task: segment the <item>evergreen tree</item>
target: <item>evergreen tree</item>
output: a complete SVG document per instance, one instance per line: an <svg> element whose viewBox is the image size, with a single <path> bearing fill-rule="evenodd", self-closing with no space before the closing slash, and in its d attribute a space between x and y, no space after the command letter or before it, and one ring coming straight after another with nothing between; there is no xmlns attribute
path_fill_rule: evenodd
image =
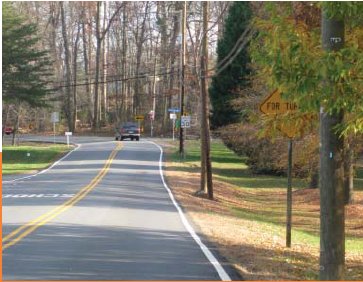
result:
<svg viewBox="0 0 363 282"><path fill-rule="evenodd" d="M45 97L49 91L48 86L50 78L50 69L51 63L48 57L48 52L39 50L39 38L36 36L37 32L37 28L35 24L26 23L25 18L16 11L10 2L3 2L2 19L2 33L3 49L2 58L3 62L2 67L2 76L3 86L2 93L4 102L18 104L25 102L32 106L46 106Z"/></svg>
<svg viewBox="0 0 363 282"><path fill-rule="evenodd" d="M233 108L232 101L238 97L238 89L248 86L247 76L251 73L248 65L250 61L247 48L244 48L226 69L212 79L212 83L209 91L212 107L211 125L215 128L229 124L239 122L243 117L243 113ZM252 13L249 2L234 2L229 9L229 13L226 19L223 37L218 41L217 50L217 64L221 62L230 52L251 21ZM218 67L216 71L218 72Z"/></svg>

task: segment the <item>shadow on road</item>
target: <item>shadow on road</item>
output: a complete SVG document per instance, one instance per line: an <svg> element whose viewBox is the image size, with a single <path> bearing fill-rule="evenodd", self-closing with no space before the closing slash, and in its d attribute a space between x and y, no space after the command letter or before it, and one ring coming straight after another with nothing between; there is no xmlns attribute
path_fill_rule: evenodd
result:
<svg viewBox="0 0 363 282"><path fill-rule="evenodd" d="M51 225L43 228L36 232L33 236L25 238L22 242L4 251L3 256L3 279L32 280L36 279L43 280L158 280L219 280L216 272L212 266L206 259L190 236L188 232L170 232L162 230L133 229L122 227L101 227L77 225Z"/></svg>

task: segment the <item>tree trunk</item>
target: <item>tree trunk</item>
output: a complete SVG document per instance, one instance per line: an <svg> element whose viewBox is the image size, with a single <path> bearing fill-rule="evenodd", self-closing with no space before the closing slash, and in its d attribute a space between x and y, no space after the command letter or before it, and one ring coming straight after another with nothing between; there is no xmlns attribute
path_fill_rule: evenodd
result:
<svg viewBox="0 0 363 282"><path fill-rule="evenodd" d="M8 121L8 118L10 109L9 105L7 105L5 104L3 109L2 116L2 123L3 121L2 128L2 140L4 144L4 142L5 128Z"/></svg>
<svg viewBox="0 0 363 282"><path fill-rule="evenodd" d="M202 133L203 137L202 141L205 143L202 146L202 151L201 155L204 156L204 160L205 170L207 182L208 198L211 199L214 197L213 192L212 169L210 153L210 138L209 119L208 115L209 111L208 102L208 85L207 81L208 67L208 39L207 35L208 25L208 8L209 4L206 0L203 4L203 28L204 34L202 46L201 67L201 88L202 110ZM205 176L201 174L201 183L203 183ZM205 187L201 187L202 190ZM203 166L203 160L202 163Z"/></svg>
<svg viewBox="0 0 363 282"><path fill-rule="evenodd" d="M198 193L204 194L207 195L208 193L207 181L206 164L206 156L205 151L206 153L205 143L206 145L205 138L205 132L204 134L205 123L204 114L202 113L203 119L202 117L201 124L201 169L200 186L200 190Z"/></svg>
<svg viewBox="0 0 363 282"><path fill-rule="evenodd" d="M109 109L108 104L108 84L105 82L107 82L108 72L108 68L109 44L109 35L106 35L105 43L104 58L104 69L103 78L104 84L103 82L104 102L104 119L106 123L108 122L107 117Z"/></svg>
<svg viewBox="0 0 363 282"><path fill-rule="evenodd" d="M90 90L89 79L89 63L87 51L87 36L85 28L85 18L83 18L82 27L83 50L83 52L84 70L85 74L85 83L86 95L88 99L88 109L87 107L88 112L87 117L90 122L93 118L92 109L92 95Z"/></svg>
<svg viewBox="0 0 363 282"><path fill-rule="evenodd" d="M122 76L123 80L121 86L121 96L122 102L120 108L122 112L123 113L127 113L128 99L129 94L127 90L127 83L126 79L127 75L127 54L128 46L126 26L127 16L127 7L126 2L123 11L123 17L122 38L122 63L121 61L122 67ZM120 119L121 117L121 111L120 114Z"/></svg>
<svg viewBox="0 0 363 282"><path fill-rule="evenodd" d="M105 23L103 29L101 33L100 26L100 9L102 2L97 2L96 21L96 65L95 76L94 99L94 115L93 130L96 130L100 128L100 110L101 104L99 92L99 85L100 65L101 53L102 43L108 31L113 20L120 10L122 6L119 6L109 20L106 27Z"/></svg>
<svg viewBox="0 0 363 282"><path fill-rule="evenodd" d="M354 177L354 151L353 149L350 145L348 140L346 141L344 152L344 183L345 203L347 205L352 204L354 201L353 193L354 187L354 181L353 183Z"/></svg>
<svg viewBox="0 0 363 282"><path fill-rule="evenodd" d="M92 75L90 74L90 70L94 66L94 62L93 64L91 63L95 61L93 59L92 61L93 55L92 56L93 44L93 32L92 34L93 26L93 22L91 21L88 22L89 26L87 34L88 40L88 67L89 73L88 71L89 77L88 75L90 83L92 79L91 80ZM91 116L90 122L91 128L94 128L94 122L93 124L94 118L94 102L95 104L94 97L94 92L95 86L94 84L90 84L89 91L90 91L89 94L91 103L90 108L90 118Z"/></svg>
<svg viewBox="0 0 363 282"><path fill-rule="evenodd" d="M21 106L19 105L14 112L16 115L16 117L14 121L13 127L12 142L12 146L15 146L15 140L18 133L19 125L19 120L21 112Z"/></svg>
<svg viewBox="0 0 363 282"><path fill-rule="evenodd" d="M51 34L50 49L52 52L54 62L53 67L55 75L55 79L53 85L54 89L57 89L59 85L59 81L63 80L63 71L61 51L60 47L57 46L57 30L59 22L59 6L57 2L49 2L49 9L51 28ZM54 100L59 99L59 94L63 95L63 92L58 90L54 92ZM53 102L53 110L59 109L59 102ZM37 117L36 128L37 132L40 132L40 122Z"/></svg>
<svg viewBox="0 0 363 282"><path fill-rule="evenodd" d="M122 37L123 35L122 42L123 42L122 47L122 78L123 78L121 90L122 104L121 108L123 113L127 113L128 100L128 96L129 94L127 90L127 85L128 85L126 80L127 74L127 54L128 46L126 26L127 16L127 5L125 4L123 12L123 20Z"/></svg>
<svg viewBox="0 0 363 282"><path fill-rule="evenodd" d="M320 152L320 203L321 207L320 218L321 222L320 245L320 280L344 280L345 251L345 232L344 181L344 169L343 164L344 150L344 140L335 131L336 126L343 121L343 113L339 112L331 113L325 113L322 105L320 117L320 141L321 145ZM339 20L331 19L323 12L322 19L322 39L323 47L327 52L336 51L343 47L344 43L344 22ZM338 43L330 40L332 37L342 39ZM326 87L330 87L329 81L324 81Z"/></svg>
<svg viewBox="0 0 363 282"><path fill-rule="evenodd" d="M107 40L103 39L102 41L101 54L101 70L102 83L101 87L100 108L100 119L104 124L106 121L106 97L107 93L106 92L106 88L107 86L105 82L106 80L107 66L107 62L106 58L107 54L107 48L106 46ZM104 6L103 10L103 19L102 30L105 30L106 25L107 7L107 1L103 2Z"/></svg>
<svg viewBox="0 0 363 282"><path fill-rule="evenodd" d="M136 64L136 77L139 77L140 73L141 61L144 43L145 37L146 22L148 10L149 8L149 2L146 2L145 6L144 15L140 31L140 35L138 37L138 31L137 34L138 39L137 37L136 39L137 43ZM136 114L140 114L141 98L141 93L140 80L139 78L135 80L134 101L134 113Z"/></svg>
<svg viewBox="0 0 363 282"><path fill-rule="evenodd" d="M319 186L319 175L318 171L316 171L311 174L310 179L309 188L314 189L318 188Z"/></svg>
<svg viewBox="0 0 363 282"><path fill-rule="evenodd" d="M101 89L100 102L100 120L104 123L106 119L106 111L105 113L106 105L106 87L105 89L106 83L104 83L106 74L106 40L103 40L102 42L101 53L101 70L100 68L101 74L100 72L102 84L100 85Z"/></svg>
<svg viewBox="0 0 363 282"><path fill-rule="evenodd" d="M99 80L100 64L100 60L101 46L102 40L100 34L100 8L101 2L97 2L96 23L96 57L95 59L96 63L95 76L94 97L94 112L93 129L95 130L99 129L99 92L98 94L99 86Z"/></svg>
<svg viewBox="0 0 363 282"><path fill-rule="evenodd" d="M184 116L185 108L185 69L186 37L186 29L185 31L186 25L186 2L184 2L183 5L183 9L182 11L183 13L181 21L182 21L182 44L181 48L182 52L181 57L181 78L180 85L181 83L180 91L181 89L180 96L180 112L181 116ZM180 155L184 157L185 153L184 148L184 128L180 125L179 132L179 151Z"/></svg>
<svg viewBox="0 0 363 282"><path fill-rule="evenodd" d="M77 123L77 88L76 83L77 85L77 67L78 47L78 41L79 43L81 25L78 23L76 39L75 38L73 53L73 85L74 83L73 90L73 129L74 133L76 131Z"/></svg>
<svg viewBox="0 0 363 282"><path fill-rule="evenodd" d="M62 32L63 39L64 45L64 54L65 58L66 74L66 85L65 89L66 95L66 103L64 108L67 120L69 131L73 132L74 129L73 124L74 126L72 115L71 94L71 75L70 60L69 47L67 35L67 29L65 15L64 11L63 2L59 2L59 3L61 10Z"/></svg>
<svg viewBox="0 0 363 282"><path fill-rule="evenodd" d="M166 98L167 102L165 103L164 112L164 116L163 123L164 133L168 133L167 132L170 127L168 125L169 121L168 112L168 108L172 108L172 99L174 94L173 89L174 91L175 76L174 72L175 72L176 50L176 46L177 38L180 32L181 28L180 20L180 15L176 14L175 13L173 20L174 25L173 26L173 32L169 47L170 66L169 85L169 94ZM182 3L180 2L176 2L175 7L176 11L181 11L182 7Z"/></svg>

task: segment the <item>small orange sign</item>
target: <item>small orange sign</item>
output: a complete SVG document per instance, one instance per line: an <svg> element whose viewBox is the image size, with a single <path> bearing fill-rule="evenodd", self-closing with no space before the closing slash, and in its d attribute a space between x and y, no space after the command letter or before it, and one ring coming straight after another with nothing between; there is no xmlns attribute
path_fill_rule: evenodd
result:
<svg viewBox="0 0 363 282"><path fill-rule="evenodd" d="M283 100L281 97L281 91L277 89L269 95L260 105L260 111L265 114L270 115L277 115L296 112L299 106L294 102ZM281 132L285 134L287 137L292 138L296 136L299 133L300 129L296 127L293 121L284 121L278 128Z"/></svg>
<svg viewBox="0 0 363 282"><path fill-rule="evenodd" d="M281 91L277 89L269 95L261 104L260 107L260 111L265 114L285 114L285 113L297 111L298 107L298 105L294 102L283 100L281 97Z"/></svg>

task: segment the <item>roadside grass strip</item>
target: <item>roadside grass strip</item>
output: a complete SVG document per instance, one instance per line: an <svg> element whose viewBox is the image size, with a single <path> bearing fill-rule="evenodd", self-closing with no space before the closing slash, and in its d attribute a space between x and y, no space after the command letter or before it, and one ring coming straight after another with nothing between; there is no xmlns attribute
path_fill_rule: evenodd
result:
<svg viewBox="0 0 363 282"><path fill-rule="evenodd" d="M78 149L80 145L78 145L72 150L65 145L50 145L46 144L27 143L27 145L12 147L14 146L3 146L3 160L2 175L17 174L20 176L16 180L31 178L35 175L40 174L50 169L74 151ZM25 176L21 177L22 174L34 173L35 171L39 171L31 176ZM58 161L54 162L57 158L60 158ZM5 183L14 181L5 181ZM59 157L65 155L61 158Z"/></svg>
<svg viewBox="0 0 363 282"><path fill-rule="evenodd" d="M178 212L180 218L184 226L195 241L198 245L203 253L216 270L219 276L222 281L232 281L232 280L218 260L209 249L202 241L186 217L182 209L177 202L171 190L167 184L164 177L163 168L163 150L161 146L153 142L149 142L159 148L160 152L159 163L159 171L163 185L167 192L171 200Z"/></svg>
<svg viewBox="0 0 363 282"><path fill-rule="evenodd" d="M72 198L67 201L61 205L31 221L21 226L13 231L3 238L2 242L4 250L14 245L40 227L53 219L60 214L68 209L73 206L86 196L90 192L91 192L107 173L111 165L113 160L116 156L118 152L122 147L122 143L118 143L117 147L112 151L104 166L93 180L89 184L84 187Z"/></svg>

